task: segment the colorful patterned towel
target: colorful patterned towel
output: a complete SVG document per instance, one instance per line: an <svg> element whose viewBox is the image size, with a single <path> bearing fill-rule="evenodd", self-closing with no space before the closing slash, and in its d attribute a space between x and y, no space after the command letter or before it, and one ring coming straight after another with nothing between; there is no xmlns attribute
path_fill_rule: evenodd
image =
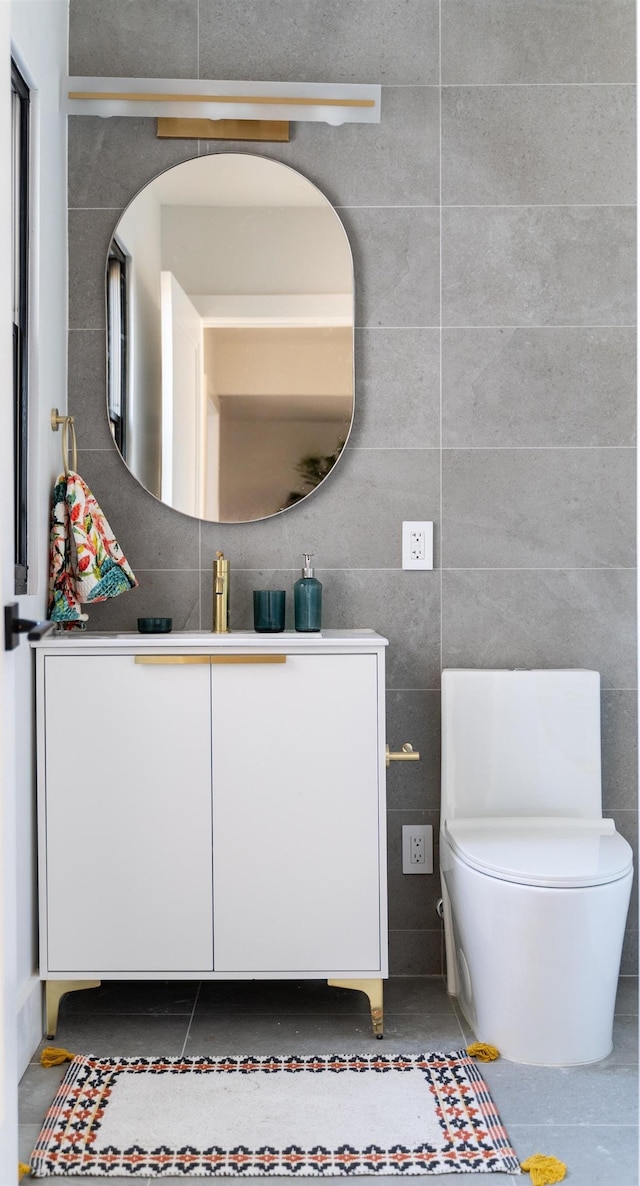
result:
<svg viewBox="0 0 640 1186"><path fill-rule="evenodd" d="M104 601L137 586L137 581L111 531L110 526L87 485L76 472L58 476L54 489L50 542L50 563L48 619L84 629L89 616L80 611L79 604Z"/></svg>

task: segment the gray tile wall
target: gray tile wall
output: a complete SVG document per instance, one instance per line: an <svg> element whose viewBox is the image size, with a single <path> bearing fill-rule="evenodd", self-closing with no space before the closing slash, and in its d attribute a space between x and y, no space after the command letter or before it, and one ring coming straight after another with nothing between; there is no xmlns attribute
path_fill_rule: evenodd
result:
<svg viewBox="0 0 640 1186"><path fill-rule="evenodd" d="M422 752L421 764L389 769L390 960L395 973L435 973L443 966L436 877L402 877L399 852L402 823L439 821L439 677L442 666L588 666L602 671L605 806L634 844L637 828L634 519L634 321L633 0L365 0L76 0L71 0L70 69L71 74L382 82L383 116L380 126L294 125L290 144L249 148L297 167L325 192L338 209L352 241L357 279L357 413L348 451L334 477L311 499L276 520L237 526L204 525L162 507L135 483L112 447L104 413L104 265L107 243L124 204L158 171L199 152L247 150L245 145L156 141L152 120L70 120L70 407L77 417L81 471L92 486L140 580L140 589L91 611L94 629L133 629L139 614L172 614L177 628L210 626L211 559L217 547L231 555L234 573L234 627L250 627L250 590L270 582L292 586L303 549L313 551L324 587L326 627L370 626L388 636L388 738L395 746L409 738ZM400 521L431 518L436 524L436 571L404 574L400 568ZM622 970L635 971L637 916L631 914Z"/></svg>

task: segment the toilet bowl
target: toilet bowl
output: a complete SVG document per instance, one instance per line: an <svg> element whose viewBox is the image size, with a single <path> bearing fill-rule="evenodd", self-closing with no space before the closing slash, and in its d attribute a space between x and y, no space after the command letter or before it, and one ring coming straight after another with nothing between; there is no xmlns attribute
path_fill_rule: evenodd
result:
<svg viewBox="0 0 640 1186"><path fill-rule="evenodd" d="M442 675L442 781L440 857L448 986L477 1038L497 1046L502 1056L513 1061L541 1065L573 1065L597 1061L611 1052L614 1009L622 946L633 872L631 847L601 815L599 674L587 671L499 671L445 670Z"/></svg>

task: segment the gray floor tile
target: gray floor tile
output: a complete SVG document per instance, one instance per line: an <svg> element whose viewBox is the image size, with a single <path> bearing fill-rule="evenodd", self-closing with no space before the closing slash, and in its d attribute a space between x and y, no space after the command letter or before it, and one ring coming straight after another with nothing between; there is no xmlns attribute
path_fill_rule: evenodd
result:
<svg viewBox="0 0 640 1186"><path fill-rule="evenodd" d="M245 1054L380 1053L421 1053L427 1050L449 1051L462 1048L465 1042L455 1017L440 1013L424 1019L411 1014L389 1012L385 1016L385 1037L381 1042L373 1035L368 1015L300 1016L280 1017L266 1014L238 1015L232 1017L227 1014L196 1016L190 1028L185 1054L191 1056L211 1054Z"/></svg>
<svg viewBox="0 0 640 1186"><path fill-rule="evenodd" d="M180 1056L187 1033L189 1020L188 1016L152 1016L121 1014L100 1015L70 1016L62 1019L57 1031L54 1044L75 1053L109 1056L159 1055ZM44 1040L36 1055L39 1060L41 1047L53 1044Z"/></svg>
<svg viewBox="0 0 640 1186"><path fill-rule="evenodd" d="M509 1137L520 1161L537 1152L556 1157L567 1165L567 1186L638 1186L638 1137L636 1126L608 1125L580 1125L552 1126L542 1131L537 1126L512 1125L509 1130Z"/></svg>
<svg viewBox="0 0 640 1186"><path fill-rule="evenodd" d="M32 1124L34 1123L24 1124L19 1124L18 1139L18 1150L19 1160L23 1163L28 1164L40 1131L41 1123Z"/></svg>
<svg viewBox="0 0 640 1186"><path fill-rule="evenodd" d="M37 1063L31 1063L23 1076L19 1087L18 1104L20 1124L41 1124L48 1109L68 1068L68 1063L46 1069Z"/></svg>
<svg viewBox="0 0 640 1186"><path fill-rule="evenodd" d="M324 981L205 983L186 1045L185 1054L298 1053L417 1053L427 1050L462 1050L473 1037L468 1026L459 1019L442 977L393 977L385 986L385 1038L379 1043L371 1032L368 1003L361 993L329 988ZM572 1186L636 1186L636 1070L626 1063L636 1052L637 979L629 977L620 981L613 1054L601 1063L579 1068L541 1068L500 1061L478 1065L520 1160L539 1151L566 1161ZM187 1030L187 1017L168 1014L154 1015L154 1010L179 1005L183 991L190 999L195 983L107 984L103 992L76 994L73 1009L62 1016L56 1044L99 1054L180 1054ZM67 1066L45 1069L34 1059L22 1080L20 1091L20 1159L27 1162L43 1121ZM456 1174L446 1176L446 1186L466 1185L488 1181L485 1174ZM510 1174L499 1179L505 1186L525 1180Z"/></svg>
<svg viewBox="0 0 640 1186"><path fill-rule="evenodd" d="M637 1119L637 1071L634 1067L609 1065L604 1062L574 1068L553 1068L525 1066L501 1059L482 1065L482 1072L503 1122L509 1132L517 1124L548 1126L578 1123L585 1126L609 1124L634 1125Z"/></svg>

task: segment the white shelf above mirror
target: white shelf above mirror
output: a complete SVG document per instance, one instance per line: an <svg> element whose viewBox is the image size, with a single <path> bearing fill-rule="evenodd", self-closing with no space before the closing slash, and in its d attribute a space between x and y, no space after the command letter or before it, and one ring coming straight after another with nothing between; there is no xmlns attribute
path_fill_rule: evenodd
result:
<svg viewBox="0 0 640 1186"><path fill-rule="evenodd" d="M68 114L107 117L148 117L185 120L307 121L322 122L337 126L347 122L380 123L381 85L292 82L267 82L76 76L67 79L65 102Z"/></svg>

